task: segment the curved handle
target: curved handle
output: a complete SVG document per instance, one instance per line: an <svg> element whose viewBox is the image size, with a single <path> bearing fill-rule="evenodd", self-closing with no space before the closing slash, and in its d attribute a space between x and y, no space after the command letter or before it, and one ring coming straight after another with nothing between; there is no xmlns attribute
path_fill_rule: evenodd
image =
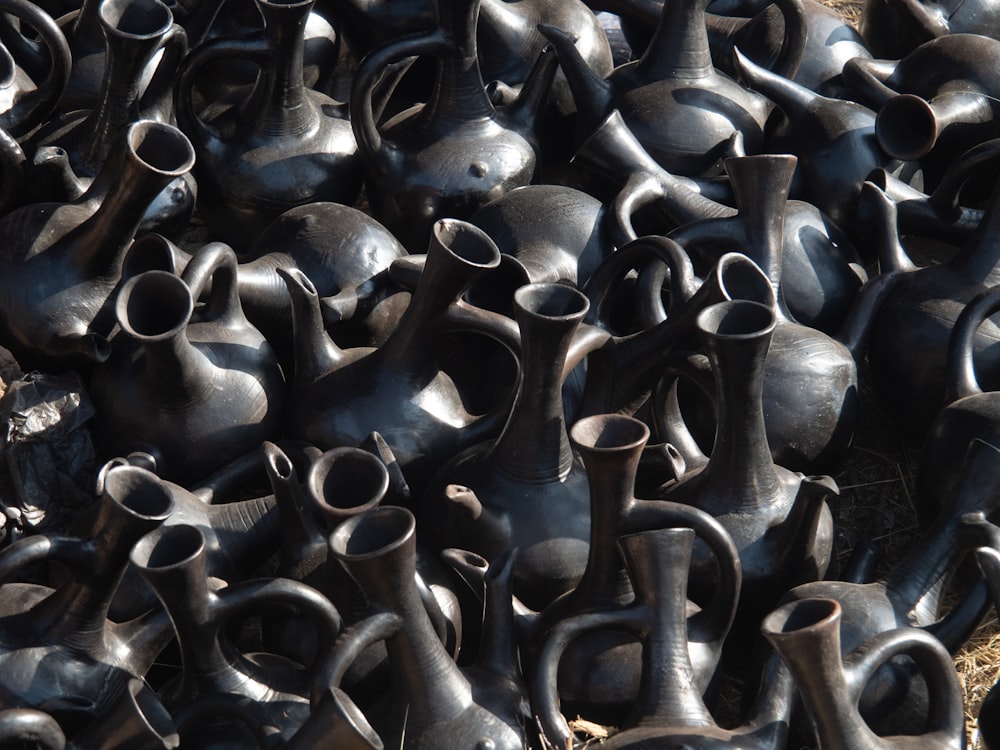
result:
<svg viewBox="0 0 1000 750"><path fill-rule="evenodd" d="M7 113L0 117L0 126L6 128L15 139L26 136L54 112L64 92L70 76L72 63L71 51L63 31L52 17L34 3L23 0L0 0L0 11L11 14L22 20L35 31L47 50L48 71L46 76L37 86L35 90L21 97Z"/></svg>
<svg viewBox="0 0 1000 750"><path fill-rule="evenodd" d="M234 617L272 604L291 605L314 623L317 638L316 655L313 663L305 666L310 672L310 688L314 695L317 688L321 690L327 686L323 683L332 672L335 658L334 644L342 629L342 620L336 608L326 596L310 586L290 579L274 578L233 584L219 592L216 601L216 621L224 624Z"/></svg>
<svg viewBox="0 0 1000 750"><path fill-rule="evenodd" d="M378 612L348 627L341 633L334 646L330 657L325 664L325 672L314 683L314 690L310 701L314 707L318 704L329 687L338 687L351 666L367 648L373 644L390 638L400 631L404 623L399 615L389 612Z"/></svg>
<svg viewBox="0 0 1000 750"><path fill-rule="evenodd" d="M671 527L692 529L697 537L705 543L714 556L719 568L719 579L712 597L700 610L688 618L688 641L706 643L721 642L727 635L735 617L743 584L743 568L740 562L740 553L727 529L710 514L691 506L667 500L640 501L629 512L623 522L626 527L631 524L633 513L636 518L643 512L643 506L649 503L648 509L654 517L658 517L654 525L647 519L639 526L643 529ZM622 531L619 536L628 532Z"/></svg>
<svg viewBox="0 0 1000 750"><path fill-rule="evenodd" d="M174 113L180 129L195 142L203 144L222 140L222 134L202 120L195 108L193 93L194 86L202 69L209 63L217 60L234 59L244 59L263 67L267 64L270 54L269 46L266 39L245 39L222 37L202 43L184 58L177 73L176 82L174 89Z"/></svg>
<svg viewBox="0 0 1000 750"><path fill-rule="evenodd" d="M808 22L803 0L774 0L774 4L779 10L784 21L784 31L782 43L771 71L788 79L794 80L802 61L808 39Z"/></svg>
<svg viewBox="0 0 1000 750"><path fill-rule="evenodd" d="M437 28L429 31L405 36L387 42L375 48L365 56L355 72L352 83L349 104L350 118L358 146L368 159L376 159L386 151L386 145L378 128L373 100L380 76L391 65L405 58L421 55L444 57L452 48L441 29Z"/></svg>
<svg viewBox="0 0 1000 750"><path fill-rule="evenodd" d="M928 198L928 203L946 221L956 221L962 216L962 208L959 202L962 189L975 170L991 163L1000 156L1000 138L994 138L983 142L969 149L949 165L938 184Z"/></svg>
<svg viewBox="0 0 1000 750"><path fill-rule="evenodd" d="M468 332L479 333L495 340L507 349L516 359L519 355L521 350L520 332L516 323L505 315L481 308L460 298L449 306L439 323L442 332Z"/></svg>
<svg viewBox="0 0 1000 750"><path fill-rule="evenodd" d="M679 401L677 385L680 377L688 378L705 396L714 402L716 397L714 378L708 358L704 355L692 352L676 352L669 356L662 376L652 394L653 402L652 416L654 430L658 440L672 444L683 458L690 469L704 466L709 460L691 433L684 419Z"/></svg>
<svg viewBox="0 0 1000 750"><path fill-rule="evenodd" d="M93 557L93 547L85 541L77 538L51 535L47 536L37 535L22 538L0 552L0 581L6 580L18 572L39 562L55 560L72 565L90 565Z"/></svg>
<svg viewBox="0 0 1000 750"><path fill-rule="evenodd" d="M964 716L960 685L951 655L936 637L919 628L902 627L875 635L867 640L853 653L845 659L844 667L856 701L876 670L895 656L904 654L912 658L925 678L928 692L928 713L923 736L939 733L957 739L964 731Z"/></svg>
<svg viewBox="0 0 1000 750"><path fill-rule="evenodd" d="M708 547L718 563L719 580L712 598L696 613L688 617L689 641L703 643L721 642L728 634L736 613L742 585L742 569L738 551L729 532L710 514L695 507L672 501L660 500L637 500L628 510L622 521L618 536L651 529L670 528L690 528Z"/></svg>
<svg viewBox="0 0 1000 750"><path fill-rule="evenodd" d="M639 236L632 222L632 217L644 207L658 203L667 196L661 181L643 171L631 174L613 200L607 219L610 223L609 233L614 244L620 248Z"/></svg>
<svg viewBox="0 0 1000 750"><path fill-rule="evenodd" d="M974 357L976 336L979 328L987 318L1000 310L1000 285L996 285L982 292L968 302L957 319L950 335L947 353L947 377L944 402L946 405L966 396L978 394L983 392L976 377Z"/></svg>
<svg viewBox="0 0 1000 750"><path fill-rule="evenodd" d="M11 708L0 711L0 743L4 744L22 742L29 742L37 745L43 750L63 750L66 744L66 738L57 721L49 714L43 711L27 708Z"/></svg>
<svg viewBox="0 0 1000 750"><path fill-rule="evenodd" d="M157 49L163 51L154 72L148 82L139 102L139 106L143 118L166 122L170 122L172 118L174 85L178 70L188 51L188 38L185 29L175 22L163 36Z"/></svg>
<svg viewBox="0 0 1000 750"><path fill-rule="evenodd" d="M563 654L572 641L589 632L600 630L622 630L641 636L649 625L650 620L648 610L643 604L614 611L585 613L561 621L549 630L537 658L531 688L532 701L544 736L553 748L570 748L572 735L566 720L559 711L558 684L558 667Z"/></svg>
<svg viewBox="0 0 1000 750"><path fill-rule="evenodd" d="M616 284L631 270L639 269L641 279L643 270L649 267L662 268L669 273L671 298L670 303L671 309L682 304L693 296L699 284L689 256L677 242L659 235L649 235L627 243L601 263L587 281L582 290L590 301L590 307L584 323L605 327L607 308ZM660 291L664 274L653 274L652 282L640 287L643 292L638 305L642 325L647 327L666 321L670 312L663 308Z"/></svg>
<svg viewBox="0 0 1000 750"><path fill-rule="evenodd" d="M211 321L228 328L237 328L246 327L250 325L244 314L238 291L238 263L235 252L230 246L220 242L212 242L199 249L190 259L181 276L190 289L192 298L199 300L208 288L209 298L207 303L197 314L199 321Z"/></svg>

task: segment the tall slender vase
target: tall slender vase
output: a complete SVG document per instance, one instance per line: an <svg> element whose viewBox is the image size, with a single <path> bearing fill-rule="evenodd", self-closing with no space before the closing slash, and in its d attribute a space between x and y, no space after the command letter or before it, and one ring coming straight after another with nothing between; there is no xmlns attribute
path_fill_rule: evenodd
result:
<svg viewBox="0 0 1000 750"><path fill-rule="evenodd" d="M309 697L317 674L323 674L342 624L336 610L327 599L307 585L286 579L263 579L230 585L217 591L212 589L205 569L205 539L197 527L183 524L163 527L156 533L147 534L133 549L130 558L145 580L152 586L173 624L181 656L181 672L159 691L166 707L173 712L204 699L225 695L247 698L257 702L255 716L265 726L288 740L309 717ZM315 622L321 656L306 667L270 653L243 654L229 641L228 628L234 617L275 604L297 607ZM226 719L221 717L203 724L200 730L201 747L225 746Z"/></svg>
<svg viewBox="0 0 1000 750"><path fill-rule="evenodd" d="M958 750L965 747L965 724L961 692L954 665L948 652L934 637L919 629L902 627L874 635L845 657L842 653L840 639L840 605L832 599L812 598L788 603L768 615L760 629L791 669L800 695L814 725L819 746L833 750L883 750L918 747L934 750ZM910 725L909 730L921 730L915 735L879 737L863 720L857 707L861 691L877 668L899 654L910 656L926 674L932 692L930 705L924 723Z"/></svg>
<svg viewBox="0 0 1000 750"><path fill-rule="evenodd" d="M860 398L857 360L863 355L867 332L877 306L887 293L883 282L873 282L861 293L857 281L841 289L851 297L851 311L841 320L839 331L833 336L801 323L790 313L784 294L786 287L784 234L794 229L785 225L789 191L799 160L792 154L770 154L726 159L726 168L741 210L737 218L691 222L668 235L694 254L713 253L734 243L744 244L746 253L761 267L775 291L777 323L767 355L763 384L767 437L777 464L810 474L831 473L838 470L852 439L860 411ZM820 271L799 264L800 275L808 277Z"/></svg>
<svg viewBox="0 0 1000 750"><path fill-rule="evenodd" d="M263 33L251 39L222 37L203 43L186 58L177 77L175 103L177 122L191 137L199 157L195 173L202 188L198 210L218 237L244 251L266 227L288 208L316 201L330 201L352 205L360 194L362 177L356 142L344 106L324 94L304 86L304 27L316 0L258 0L256 6L265 23ZM260 67L256 83L209 108L204 118L196 106L193 89L202 69L212 61L245 59Z"/></svg>
<svg viewBox="0 0 1000 750"><path fill-rule="evenodd" d="M497 706L480 705L481 696L444 649L425 610L415 583L416 522L409 510L385 505L344 521L330 537L330 549L361 586L376 613L391 613L398 616L400 625L386 640L394 681L394 709L379 717L369 717L387 746L410 750L470 750L491 746L497 750L522 750L525 740L516 703L504 700Z"/></svg>
<svg viewBox="0 0 1000 750"><path fill-rule="evenodd" d="M30 139L31 147L48 154L55 147L65 153L65 158L36 160L46 169L51 187L43 200L73 200L88 188L115 148L115 142L130 124L143 118L173 124L172 84L181 59L187 52L187 38L182 28L175 23L170 8L159 0L102 0L97 9L97 17L106 45L103 80L98 99L83 109L66 111L44 124ZM178 239L188 227L194 207L196 188L193 176L187 173L172 180L157 196L145 213L140 227L142 232L158 232Z"/></svg>
<svg viewBox="0 0 1000 750"><path fill-rule="evenodd" d="M590 521L590 503L585 469L570 445L564 414L562 387L567 357L573 339L590 305L584 295L571 287L559 284L535 284L522 287L514 293L514 313L521 332L521 378L509 419L499 437L461 452L439 470L424 494L418 515L422 531L436 548L457 547L476 552L492 561L508 548L519 548L514 577L515 594L530 607L540 610L558 596L576 586L586 566Z"/></svg>
<svg viewBox="0 0 1000 750"><path fill-rule="evenodd" d="M45 707L70 736L109 708L131 678L144 676L170 638L166 621L158 614L118 624L108 620L109 607L126 567L132 546L145 534L159 527L174 509L169 491L152 473L136 467L116 467L106 473L102 492L88 518L82 519L80 536L34 536L25 538L5 549L0 558L0 578L6 579L40 562L57 561L68 566L73 576L56 588L26 583L8 582L3 585L0 615L0 668L3 674L4 706Z"/></svg>
<svg viewBox="0 0 1000 750"><path fill-rule="evenodd" d="M633 633L642 644L642 677L638 699L617 733L605 743L609 750L639 749L650 747L719 747L730 746L776 750L784 747L792 704L791 682L786 675L772 674L767 690L758 700L754 718L738 729L726 730L718 726L703 699L700 684L690 661L686 587L695 535L690 528L670 528L623 535L619 541L637 597L631 605L609 610L592 610L562 621L548 633L537 663L533 689L534 702L544 734L554 747L570 746L571 735L556 706L558 664L567 646L581 634L609 629Z"/></svg>
<svg viewBox="0 0 1000 750"><path fill-rule="evenodd" d="M822 579L830 562L833 539L832 516L824 498L832 491L828 483L816 481L777 465L772 457L767 436L762 397L767 353L778 321L773 308L750 301L733 301L715 304L702 312L697 321L712 369L716 395L716 430L714 444L707 465L662 490L659 497L689 503L713 515L729 531L739 552L743 573L743 583L738 621L752 628L789 588L797 583ZM698 562L695 569L700 576L711 576L711 563Z"/></svg>
<svg viewBox="0 0 1000 750"><path fill-rule="evenodd" d="M735 611L742 579L737 552L728 534L710 515L689 505L674 502L642 500L635 497L636 473L650 431L640 420L617 414L604 414L580 419L569 434L586 467L591 510L588 563L578 585L540 612L532 627L527 659L533 662L547 634L562 622L595 610L616 610L629 606L637 596L616 540L622 535L662 527L692 528L714 556L721 576L703 588L711 588L697 615L687 618L689 658L699 691L707 691L715 675L723 644ZM559 696L565 711L610 724L618 724L625 718L638 696L643 659L641 646L633 634L615 631L584 634L565 649L559 664Z"/></svg>

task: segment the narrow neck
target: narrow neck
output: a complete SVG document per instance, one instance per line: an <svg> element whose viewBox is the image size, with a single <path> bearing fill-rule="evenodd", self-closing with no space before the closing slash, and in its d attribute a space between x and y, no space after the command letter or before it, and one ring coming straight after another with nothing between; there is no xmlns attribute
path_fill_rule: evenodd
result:
<svg viewBox="0 0 1000 750"><path fill-rule="evenodd" d="M306 132L315 126L317 115L308 98L304 81L304 61L305 27L315 0L303 0L288 2L281 0L258 0L258 6L265 20L265 31L270 55L267 66L263 66L253 95L255 100L251 107L257 117L255 129L261 136L280 136Z"/></svg>
<svg viewBox="0 0 1000 750"><path fill-rule="evenodd" d="M507 474L523 481L534 482L556 481L569 473L574 460L565 421L562 394L563 370L570 345L583 315L563 318L547 317L517 310L522 337L521 359L522 376L510 417L492 452L492 459Z"/></svg>
<svg viewBox="0 0 1000 750"><path fill-rule="evenodd" d="M691 529L672 528L624 536L621 541L638 599L649 608L650 631L646 640L638 702L628 723L637 726L713 727L715 723L702 698L689 657L687 610L687 585L694 535Z"/></svg>
<svg viewBox="0 0 1000 750"><path fill-rule="evenodd" d="M83 203L100 199L100 204L94 213L74 231L74 264L96 277L109 275L119 279L125 254L145 213L155 197L182 172L173 169L179 162L172 163L170 171L163 170L144 160L129 143L127 132L117 134L113 140L120 145L108 155L92 185L78 202ZM173 156L171 152L164 160Z"/></svg>
<svg viewBox="0 0 1000 750"><path fill-rule="evenodd" d="M218 596L209 589L203 537L194 526L179 525L162 528L142 540L133 551L133 562L137 562L140 573L157 595L172 622L180 651L182 673L180 685L173 691L174 701L184 703L203 693L227 692L234 688L234 668L224 652L220 640L220 624L218 616ZM136 556L153 547L153 539L159 549L138 562Z"/></svg>
<svg viewBox="0 0 1000 750"><path fill-rule="evenodd" d="M716 74L712 62L705 19L706 0L667 0L652 38L638 65L641 78L703 78Z"/></svg>
<svg viewBox="0 0 1000 750"><path fill-rule="evenodd" d="M769 502L780 483L768 443L763 408L763 378L766 356L770 343L771 331L751 336L739 337L706 336L705 341L716 387L716 433L711 458L705 470L707 483L718 488L731 487L739 491L749 505Z"/></svg>
<svg viewBox="0 0 1000 750"><path fill-rule="evenodd" d="M784 303L780 288L783 260L783 233L787 202L793 175L797 165L797 158L789 155L761 155L726 159L725 163L747 239L747 253L760 267L768 277L774 289L780 315L784 313Z"/></svg>
<svg viewBox="0 0 1000 750"><path fill-rule="evenodd" d="M110 605L126 567L132 546L144 535L162 523L171 505L166 492L157 487L150 491L142 489L137 481L134 486L136 492L158 492L156 514L149 516L131 512L121 504L124 498L113 499L107 492L101 495L96 516L87 540L81 540L80 544L88 547L90 552L87 564L80 566L71 582L60 587L34 610L33 617L49 638L95 655L100 655L106 647L104 639ZM130 468L116 471L145 475L138 480L156 483L154 476Z"/></svg>
<svg viewBox="0 0 1000 750"><path fill-rule="evenodd" d="M418 377L429 377L438 370L431 354L444 313L462 297L478 273L498 266L500 256L495 244L484 232L463 221L444 219L436 222L432 230L424 269L409 304L389 338L378 351L383 362L393 369Z"/></svg>
<svg viewBox="0 0 1000 750"><path fill-rule="evenodd" d="M588 560L584 573L572 596L585 599L586 606L604 606L628 603L634 599L633 588L617 543L618 536L622 531L623 521L634 502L635 481L643 446L629 446L617 448L594 448L575 443L586 468L590 493L591 518Z"/></svg>
<svg viewBox="0 0 1000 750"><path fill-rule="evenodd" d="M163 8L166 26L157 33L155 29L146 34L133 34L106 23L104 28L107 45L107 53L100 101L81 127L85 129L80 153L81 166L90 175L96 174L107 159L114 144L128 125L140 119L140 96L144 70L159 47L161 37L169 28L170 14Z"/></svg>
<svg viewBox="0 0 1000 750"><path fill-rule="evenodd" d="M466 121L494 117L495 111L485 88L479 63L476 31L480 12L480 0L437 0L439 28L453 51L438 58L437 73L433 89L424 110L424 117L433 122Z"/></svg>
<svg viewBox="0 0 1000 750"><path fill-rule="evenodd" d="M823 747L832 750L869 747L865 740L872 736L857 712L858 695L854 695L845 673L841 654L840 623L839 616L790 632L767 633L767 636L790 669L799 693L814 724ZM808 605L808 600L802 600L798 605Z"/></svg>
<svg viewBox="0 0 1000 750"><path fill-rule="evenodd" d="M374 607L396 613L402 618L403 628L385 642L393 668L393 674L408 703L407 725L415 730L433 721L446 721L461 714L472 702L470 685L442 644L420 598L415 581L415 535L411 535L405 541L381 552L364 556L340 558Z"/></svg>

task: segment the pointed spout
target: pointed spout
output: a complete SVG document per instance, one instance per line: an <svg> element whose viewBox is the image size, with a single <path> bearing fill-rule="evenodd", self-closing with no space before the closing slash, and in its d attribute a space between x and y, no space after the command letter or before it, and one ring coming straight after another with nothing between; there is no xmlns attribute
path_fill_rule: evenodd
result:
<svg viewBox="0 0 1000 750"><path fill-rule="evenodd" d="M520 125L524 132L534 132L538 123L541 113L548 102L554 80L559 67L559 59L552 44L548 44L543 47L536 60L516 99L504 110L507 116Z"/></svg>
<svg viewBox="0 0 1000 750"><path fill-rule="evenodd" d="M808 111L821 96L804 87L757 64L741 52L738 47L733 50L734 65L749 87L765 96L776 104L791 119L795 119L795 114Z"/></svg>
<svg viewBox="0 0 1000 750"><path fill-rule="evenodd" d="M612 91L610 83L593 70L576 47L574 38L569 34L554 26L539 23L538 29L549 41L557 52L561 66L565 74L581 117L582 131L588 133L597 128L612 108Z"/></svg>
<svg viewBox="0 0 1000 750"><path fill-rule="evenodd" d="M285 281L291 299L295 361L294 381L303 382L318 378L340 367L345 362L345 354L333 341L325 330L318 292L313 284L303 272L296 268L289 269L278 267L275 272Z"/></svg>

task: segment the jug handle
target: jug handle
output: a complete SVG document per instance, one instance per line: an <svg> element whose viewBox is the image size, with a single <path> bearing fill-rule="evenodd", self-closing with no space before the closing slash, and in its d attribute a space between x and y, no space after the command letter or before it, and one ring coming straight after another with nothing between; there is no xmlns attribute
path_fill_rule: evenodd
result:
<svg viewBox="0 0 1000 750"><path fill-rule="evenodd" d="M326 686L323 682L331 672L331 666L334 656L333 646L342 628L342 620L336 608L328 598L312 587L300 582L283 578L273 578L248 581L233 584L218 593L215 602L214 620L222 631L232 618L274 604L290 605L310 619L315 626L317 641L316 656L312 665L304 665L310 673L311 694L315 695L316 689L323 690ZM245 658L239 655L240 661Z"/></svg>
<svg viewBox="0 0 1000 750"><path fill-rule="evenodd" d="M808 38L808 23L803 0L774 0L774 4L780 12L784 22L784 32L782 43L771 71L787 79L794 79L797 73L804 55Z"/></svg>
<svg viewBox="0 0 1000 750"><path fill-rule="evenodd" d="M58 723L50 714L40 710L29 708L7 708L0 712L0 743L21 746L22 743L29 743L43 750L63 750L66 745L66 737Z"/></svg>
<svg viewBox="0 0 1000 750"><path fill-rule="evenodd" d="M531 686L531 697L542 732L553 748L571 748L572 734L566 721L559 709L558 686L558 668L563 654L571 642L587 633L599 630L621 630L640 636L649 625L649 615L646 605L633 605L617 611L600 611L588 612L564 619L549 630L539 653Z"/></svg>
<svg viewBox="0 0 1000 750"><path fill-rule="evenodd" d="M238 262L234 251L229 245L219 242L213 242L204 246L193 254L180 278L189 286L193 300L199 300L207 291L209 296L206 306L196 314L199 321L211 321L230 329L243 328L250 325L243 311L238 291Z"/></svg>
<svg viewBox="0 0 1000 750"><path fill-rule="evenodd" d="M0 553L0 581L6 580L20 571L34 564L49 560L58 560L70 566L84 566L89 565L94 555L93 545L86 540L67 536L55 535L33 535L16 541Z"/></svg>
<svg viewBox="0 0 1000 750"><path fill-rule="evenodd" d="M961 190L976 169L991 163L1000 156L1000 138L994 138L983 142L967 150L947 168L940 181L928 198L928 202L934 210L946 220L957 221L963 212L960 203Z"/></svg>
<svg viewBox="0 0 1000 750"><path fill-rule="evenodd" d="M947 378L943 404L948 405L961 398L983 393L975 372L975 342L978 329L989 317L1000 310L1000 285L995 285L981 292L968 302L957 319L950 335L947 352Z"/></svg>
<svg viewBox="0 0 1000 750"><path fill-rule="evenodd" d="M708 458L702 450L686 425L681 411L676 387L680 377L687 378L714 403L715 395L714 377L707 356L698 353L678 351L669 357L662 376L652 394L652 416L654 430L658 440L672 444L682 456L690 469L702 467L708 462Z"/></svg>
<svg viewBox="0 0 1000 750"><path fill-rule="evenodd" d="M964 715L961 697L961 690L951 655L938 639L920 628L901 627L877 634L867 640L845 659L844 668L853 689L853 700L857 702L861 693L877 669L896 656L904 654L912 658L925 678L929 695L927 720L924 734L944 733L956 738L964 731Z"/></svg>
<svg viewBox="0 0 1000 750"><path fill-rule="evenodd" d="M652 260L660 260L669 272L671 299L670 306L674 307L688 300L695 292L699 284L689 256L679 244L669 238L658 235L648 235L629 242L601 263L591 275L582 290L592 304L584 321L591 325L604 326L602 316L615 284L631 269L641 270ZM665 321L668 316L659 297L659 287L649 286L647 298L640 300L640 311L644 324ZM663 276L657 276L661 287Z"/></svg>
<svg viewBox="0 0 1000 750"><path fill-rule="evenodd" d="M173 23L162 39L158 49L162 50L162 54L140 100L139 106L143 118L166 122L170 122L173 112L173 101L174 85L179 67L188 53L188 38L185 29L177 23Z"/></svg>
<svg viewBox="0 0 1000 750"><path fill-rule="evenodd" d="M203 43L188 54L181 63L177 75L174 93L174 113L180 128L195 142L205 143L222 141L222 135L219 130L207 123L199 117L194 105L193 89L198 76L204 66L211 62L222 59L244 59L264 67L268 62L270 53L266 39L245 39L221 37Z"/></svg>
<svg viewBox="0 0 1000 750"><path fill-rule="evenodd" d="M314 691L311 697L311 704L316 707L329 686L339 686L348 670L366 648L373 644L390 638L400 631L403 625L403 619L395 613L383 611L374 613L366 618L345 628L334 644L331 656L324 666L325 671L314 683Z"/></svg>
<svg viewBox="0 0 1000 750"><path fill-rule="evenodd" d="M72 64L72 57L68 42L61 28L49 14L33 3L20 0L0 0L0 11L11 14L27 23L37 34L47 51L49 69L45 79L38 84L34 91L25 94L3 118L12 136L18 138L25 136L47 119L55 110L69 80Z"/></svg>
<svg viewBox="0 0 1000 750"><path fill-rule="evenodd" d="M351 120L358 146L372 159L384 154L387 145L378 127L373 101L373 97L381 75L389 66L406 58L422 55L443 57L451 51L451 47L440 28L404 36L384 43L371 51L364 57L356 71L352 82L349 105Z"/></svg>
<svg viewBox="0 0 1000 750"><path fill-rule="evenodd" d="M695 507L668 500L648 500L638 499L627 511L618 535L653 529L672 527L693 529L697 538L705 542L717 560L719 571L719 582L711 599L697 612L688 617L688 632L699 634L698 642L705 642L704 634L708 634L710 642L721 642L728 633L736 613L742 584L742 572L739 554L730 534L721 523L710 514Z"/></svg>
<svg viewBox="0 0 1000 750"><path fill-rule="evenodd" d="M621 247L639 237L632 221L632 216L645 207L656 203L667 196L659 180L643 172L638 172L630 175L621 189L612 201L607 220L610 224L610 234L612 241L616 246Z"/></svg>

